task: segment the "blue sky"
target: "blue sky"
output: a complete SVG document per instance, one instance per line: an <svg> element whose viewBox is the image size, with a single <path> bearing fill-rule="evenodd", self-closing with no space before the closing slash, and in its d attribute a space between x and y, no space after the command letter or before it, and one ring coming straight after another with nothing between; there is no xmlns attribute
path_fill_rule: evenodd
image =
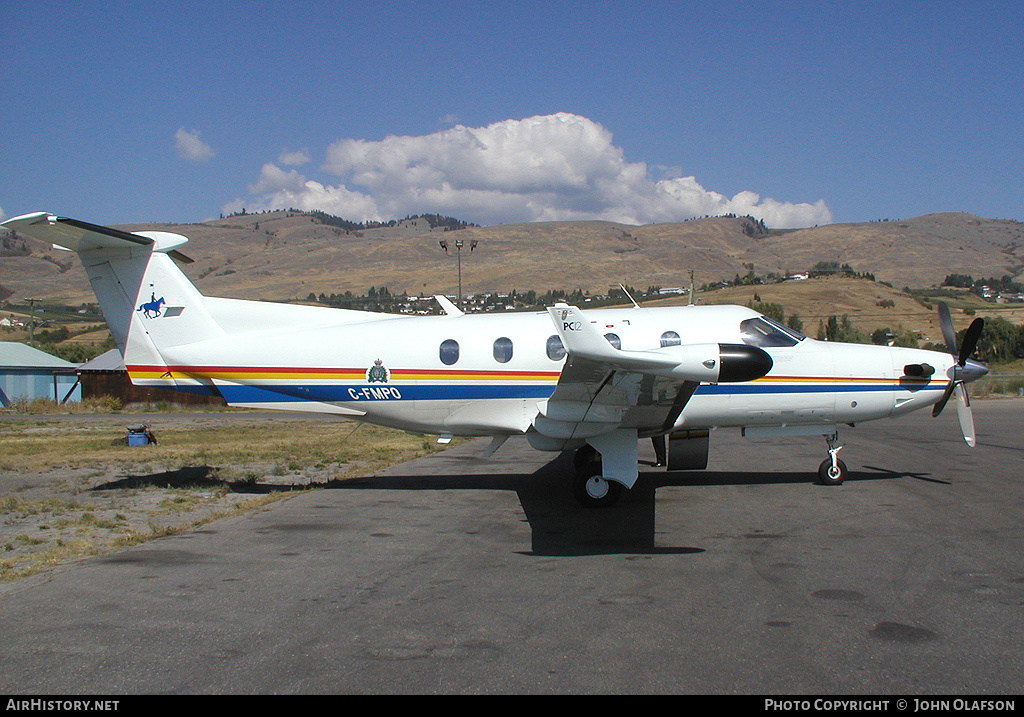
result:
<svg viewBox="0 0 1024 717"><path fill-rule="evenodd" d="M1020 3L866 2L392 2L11 2L1 12L5 41L0 73L0 211L8 217L39 209L104 224L152 221L194 222L232 211L291 206L322 209L351 219L388 218L433 211L484 224L526 220L596 218L641 223L732 211L757 215L776 227L906 217L945 210L1024 220L1024 10Z"/></svg>

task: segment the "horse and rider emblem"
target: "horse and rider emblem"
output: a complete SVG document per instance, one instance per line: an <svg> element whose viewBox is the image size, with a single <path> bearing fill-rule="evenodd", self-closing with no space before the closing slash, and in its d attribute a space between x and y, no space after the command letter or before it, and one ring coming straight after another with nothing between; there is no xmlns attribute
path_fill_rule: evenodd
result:
<svg viewBox="0 0 1024 717"><path fill-rule="evenodd" d="M377 359L372 367L369 368L367 372L366 377L368 383L378 382L383 383L387 383L389 379L389 371L383 364L381 359Z"/></svg>
<svg viewBox="0 0 1024 717"><path fill-rule="evenodd" d="M160 316L161 307L166 303L164 297L156 298L155 293L151 293L151 300L140 305L136 311L140 311L143 312L146 318L155 318Z"/></svg>

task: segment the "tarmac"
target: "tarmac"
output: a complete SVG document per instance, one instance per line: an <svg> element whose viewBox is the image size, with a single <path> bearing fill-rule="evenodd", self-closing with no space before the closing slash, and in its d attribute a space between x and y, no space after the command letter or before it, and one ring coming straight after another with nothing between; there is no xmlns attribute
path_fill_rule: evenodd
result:
<svg viewBox="0 0 1024 717"><path fill-rule="evenodd" d="M0 595L0 693L24 695L255 694L504 694L1017 695L1024 681L1024 486L1024 400L974 401L979 445L971 450L961 439L952 405L937 419L925 413L844 429L842 457L852 473L841 487L817 486L812 479L827 450L822 438L746 439L734 430L713 431L711 461L707 472L673 473L643 465L637 486L614 509L584 510L570 497L570 457L536 452L513 438L490 459L478 458L488 442L475 441L331 488L305 492L262 511L76 563L6 586Z"/></svg>

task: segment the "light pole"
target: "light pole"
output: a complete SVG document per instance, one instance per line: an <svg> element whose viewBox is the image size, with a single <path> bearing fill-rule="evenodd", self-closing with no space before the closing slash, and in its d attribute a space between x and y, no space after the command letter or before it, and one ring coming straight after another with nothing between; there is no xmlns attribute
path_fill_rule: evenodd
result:
<svg viewBox="0 0 1024 717"><path fill-rule="evenodd" d="M457 257L458 273L458 307L463 310L462 282L461 275L461 250L464 245L464 239L455 239L455 245ZM442 239L438 243L444 250L446 254L449 254L449 247L447 241ZM478 245L478 240L470 240L470 249L471 253Z"/></svg>
<svg viewBox="0 0 1024 717"><path fill-rule="evenodd" d="M34 308L34 303L39 299L33 298L26 298L29 303L30 310L29 311L30 315L29 320L29 345L34 347L34 329L35 325Z"/></svg>

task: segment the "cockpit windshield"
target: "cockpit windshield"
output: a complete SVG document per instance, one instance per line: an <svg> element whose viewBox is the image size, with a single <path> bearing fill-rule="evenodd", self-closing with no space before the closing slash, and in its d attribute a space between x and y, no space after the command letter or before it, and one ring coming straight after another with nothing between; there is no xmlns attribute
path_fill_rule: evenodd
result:
<svg viewBox="0 0 1024 717"><path fill-rule="evenodd" d="M743 343L758 347L792 347L807 337L792 329L784 326L765 316L743 320L740 325Z"/></svg>

